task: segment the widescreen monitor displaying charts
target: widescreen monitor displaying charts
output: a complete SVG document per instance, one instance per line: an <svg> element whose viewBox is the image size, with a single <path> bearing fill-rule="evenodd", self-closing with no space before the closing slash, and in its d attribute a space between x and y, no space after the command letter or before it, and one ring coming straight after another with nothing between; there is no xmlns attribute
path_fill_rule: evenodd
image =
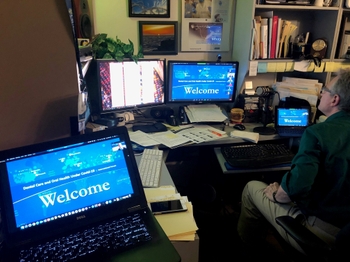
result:
<svg viewBox="0 0 350 262"><path fill-rule="evenodd" d="M168 85L166 91L166 103L208 103L233 102L236 91L239 64L237 61L225 62L214 62L192 61L168 61Z"/></svg>
<svg viewBox="0 0 350 262"><path fill-rule="evenodd" d="M139 108L149 106L154 106L164 104L165 60L159 59L147 59L139 60L137 63L133 61L125 61L119 62L115 60L108 60L102 59L97 61L98 87L99 110L101 114L119 110L137 109Z"/></svg>

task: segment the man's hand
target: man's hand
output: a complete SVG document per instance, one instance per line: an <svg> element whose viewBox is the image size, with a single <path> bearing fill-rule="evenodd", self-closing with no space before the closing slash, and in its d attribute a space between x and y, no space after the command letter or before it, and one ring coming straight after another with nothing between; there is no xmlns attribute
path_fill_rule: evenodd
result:
<svg viewBox="0 0 350 262"><path fill-rule="evenodd" d="M273 202L283 203L287 203L291 202L291 200L288 195L280 185L276 182L275 182L273 183L272 183L265 188L263 192L264 192L265 196L271 200ZM276 198L276 202L275 200L273 197L273 193L276 192L275 198Z"/></svg>
<svg viewBox="0 0 350 262"><path fill-rule="evenodd" d="M272 183L265 188L264 192L265 196L271 200L273 202L275 202L273 198L273 195L272 194L278 190L280 186L279 183L275 182L273 183Z"/></svg>

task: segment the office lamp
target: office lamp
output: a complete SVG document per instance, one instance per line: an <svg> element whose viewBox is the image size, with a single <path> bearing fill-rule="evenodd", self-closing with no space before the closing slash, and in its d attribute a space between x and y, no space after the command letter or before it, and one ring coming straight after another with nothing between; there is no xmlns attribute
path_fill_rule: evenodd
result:
<svg viewBox="0 0 350 262"><path fill-rule="evenodd" d="M271 88L267 86L258 86L256 89L255 94L259 96L259 105L260 117L262 124L263 122L263 127L255 127L252 131L263 135L271 135L275 133L275 128L271 127L267 127L268 124L272 122L272 113L273 111L272 104L275 93L275 91Z"/></svg>

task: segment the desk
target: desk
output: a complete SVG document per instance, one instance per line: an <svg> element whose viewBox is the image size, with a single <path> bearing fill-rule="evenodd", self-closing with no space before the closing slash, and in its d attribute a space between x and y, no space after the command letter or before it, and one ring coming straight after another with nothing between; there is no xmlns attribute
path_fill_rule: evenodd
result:
<svg viewBox="0 0 350 262"><path fill-rule="evenodd" d="M172 241L172 243L178 252L181 257L181 261L184 262L196 262L198 261L199 253L199 239L197 233L195 236L195 240L193 241ZM160 185L162 186L169 185L176 187L167 168L164 161L162 164L161 171ZM137 164L139 163L141 159L141 155L135 155L136 160ZM167 152L164 152L164 155L166 159Z"/></svg>
<svg viewBox="0 0 350 262"><path fill-rule="evenodd" d="M161 186L170 185L176 187L167 168L164 162L162 164L161 171L160 184ZM138 165L141 159L141 155L135 155L136 161ZM168 152L164 152L163 156L165 161L167 153Z"/></svg>
<svg viewBox="0 0 350 262"><path fill-rule="evenodd" d="M213 218L217 218L222 215L215 213L220 211L223 200L225 204L235 206L240 202L242 190L245 184L250 180L260 180L260 174L224 175L220 165L214 149L224 145L248 143L241 139L228 137L217 140L170 149L166 147L162 147L168 154L166 158L166 163L171 175L176 188L181 194L189 196L189 198L194 204L197 225L200 229L199 232L212 232L215 227L214 221L208 221L208 217ZM199 236L201 237L201 248L199 256L200 259L205 259L221 252L221 248L216 244L221 242L217 238L213 237L209 234L204 234ZM174 242L174 247L179 244L188 250L179 251L180 255L191 253L191 246L192 242L183 243L179 242ZM282 140L283 139L276 134L267 136L261 135L260 141ZM246 130L249 131L260 124L250 123L245 123ZM210 192L201 189L207 189L206 185L212 186L215 190L215 196L209 195ZM225 130L228 134L234 129L230 126L225 126ZM224 238L226 233L217 233L217 237ZM211 125L219 129L223 127L223 124ZM272 174L268 173L269 179L281 174ZM226 220L220 220L221 225L226 225ZM219 205L215 199L220 199ZM215 197L214 201L209 197ZM182 257L186 262L185 257Z"/></svg>
<svg viewBox="0 0 350 262"><path fill-rule="evenodd" d="M193 146L211 146L226 145L231 144L246 143L248 142L240 138L235 138L229 137L231 131L235 130L237 130L232 127L234 126L224 126L223 130L227 133L228 137L203 143L190 145ZM278 134L275 134L271 135L260 135L259 137L259 141L266 141L284 139L286 138L281 138ZM259 123L244 123L245 128L247 129L243 131L253 132L253 128L261 126L263 125ZM218 129L222 128L222 124L220 125L211 125L215 128L219 128Z"/></svg>
<svg viewBox="0 0 350 262"><path fill-rule="evenodd" d="M254 169L242 169L228 170L225 165L225 160L220 151L220 146L225 146L235 144L240 144L251 143L239 138L233 138L229 136L231 131L236 130L231 126L224 126L221 124L213 125L214 128L222 129L227 133L228 137L226 137L201 143L188 145L184 147L201 147L205 146L207 147L214 148L215 155L217 159L224 174L235 173L242 173L261 172L282 171L286 171L290 169L288 166L284 167L273 167ZM282 141L285 143L289 144L289 147L292 147L293 139L288 138L284 137L280 137L277 133L272 135L259 135L259 142L278 141ZM244 131L253 132L254 128L262 125L257 123L245 123L246 130ZM165 151L168 153L167 147L160 146L160 148L167 150ZM164 160L166 160L166 156Z"/></svg>

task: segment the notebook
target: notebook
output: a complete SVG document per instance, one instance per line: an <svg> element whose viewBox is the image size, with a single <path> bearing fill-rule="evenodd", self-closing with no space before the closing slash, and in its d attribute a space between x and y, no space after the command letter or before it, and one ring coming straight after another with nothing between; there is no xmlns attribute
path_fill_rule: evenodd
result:
<svg viewBox="0 0 350 262"><path fill-rule="evenodd" d="M309 125L310 107L287 107L275 106L275 127L279 136L286 137L301 137L304 131Z"/></svg>
<svg viewBox="0 0 350 262"><path fill-rule="evenodd" d="M111 226L113 222L121 218L125 220L135 217L141 218L139 223L144 223L144 228L140 234L145 232L146 236L139 239L123 237L128 241L125 246L111 251L106 240L103 244L105 249L92 252L90 247L88 252L90 257L81 256L80 261L165 261L181 261L180 257L149 209L145 196L129 136L126 127L118 127L101 131L18 148L0 152L0 179L2 207L1 206L5 246L3 252L6 257L6 261L18 261L19 250L72 235L77 231L88 232L87 228L94 227L94 232L101 231L105 235L105 229L101 225L107 222ZM114 240L119 233L112 232L108 241ZM131 240L138 243L130 246ZM123 226L123 230L127 230L127 226ZM70 242L67 246L75 244Z"/></svg>

